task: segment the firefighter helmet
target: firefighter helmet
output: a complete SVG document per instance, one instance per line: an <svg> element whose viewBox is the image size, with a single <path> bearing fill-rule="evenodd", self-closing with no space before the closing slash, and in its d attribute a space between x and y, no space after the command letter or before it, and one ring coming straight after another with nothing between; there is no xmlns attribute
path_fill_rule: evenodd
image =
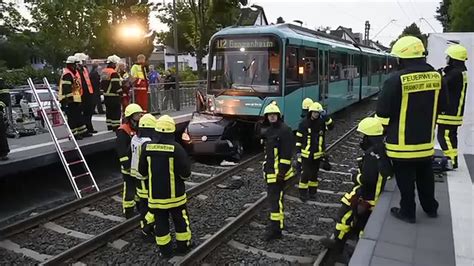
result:
<svg viewBox="0 0 474 266"><path fill-rule="evenodd" d="M139 121L139 128L149 128L154 129L156 126L157 120L153 115L149 114L146 114L142 116Z"/></svg>
<svg viewBox="0 0 474 266"><path fill-rule="evenodd" d="M318 102L314 102L310 105L309 110L311 112L322 112L323 110L323 109L322 105Z"/></svg>
<svg viewBox="0 0 474 266"><path fill-rule="evenodd" d="M451 58L462 61L466 61L467 59L467 49L461 45L457 44L453 44L446 49L445 53Z"/></svg>
<svg viewBox="0 0 474 266"><path fill-rule="evenodd" d="M124 111L125 117L129 117L136 113L142 113L143 111L143 110L140 106L140 105L132 103L133 104L129 104L125 109L125 113Z"/></svg>
<svg viewBox="0 0 474 266"><path fill-rule="evenodd" d="M69 64L74 64L78 61L76 57L74 56L68 56L66 62L64 63Z"/></svg>
<svg viewBox="0 0 474 266"><path fill-rule="evenodd" d="M397 40L392 47L391 54L402 59L406 59L421 58L425 56L425 48L422 41L418 38L413 36L404 36Z"/></svg>
<svg viewBox="0 0 474 266"><path fill-rule="evenodd" d="M370 136L379 136L383 135L383 126L379 119L378 119L374 117L367 117L362 120L358 125L357 131L365 135Z"/></svg>
<svg viewBox="0 0 474 266"><path fill-rule="evenodd" d="M264 110L264 115L270 114L272 113L281 114L279 107L275 104L272 103L268 105Z"/></svg>
<svg viewBox="0 0 474 266"><path fill-rule="evenodd" d="M108 57L107 56L107 61L105 62L110 63L115 63L115 64L119 63L121 59L119 59L121 58L115 55L113 55Z"/></svg>
<svg viewBox="0 0 474 266"><path fill-rule="evenodd" d="M310 98L305 98L302 103L302 109L304 110L308 110L313 103L313 100Z"/></svg>
<svg viewBox="0 0 474 266"><path fill-rule="evenodd" d="M176 127L175 122L173 118L167 115L163 115L157 120L155 130L156 128L156 131L164 133L174 133L176 129Z"/></svg>

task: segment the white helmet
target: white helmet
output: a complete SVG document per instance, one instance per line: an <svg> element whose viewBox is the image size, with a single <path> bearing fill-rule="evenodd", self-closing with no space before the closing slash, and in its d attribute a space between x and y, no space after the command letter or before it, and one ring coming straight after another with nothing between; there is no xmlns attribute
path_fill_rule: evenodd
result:
<svg viewBox="0 0 474 266"><path fill-rule="evenodd" d="M115 64L119 63L121 59L119 59L121 58L115 55L113 55L108 57L107 58L107 63L115 63Z"/></svg>
<svg viewBox="0 0 474 266"><path fill-rule="evenodd" d="M66 64L73 64L77 62L79 60L74 56L68 56L67 61L66 59Z"/></svg>
<svg viewBox="0 0 474 266"><path fill-rule="evenodd" d="M89 58L89 56L84 53L78 53L74 54L74 55L80 63L85 63L83 62Z"/></svg>

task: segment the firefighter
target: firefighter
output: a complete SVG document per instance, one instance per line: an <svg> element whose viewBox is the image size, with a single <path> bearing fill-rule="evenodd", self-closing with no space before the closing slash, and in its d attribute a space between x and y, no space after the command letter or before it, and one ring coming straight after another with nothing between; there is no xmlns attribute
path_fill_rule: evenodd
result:
<svg viewBox="0 0 474 266"><path fill-rule="evenodd" d="M121 103L120 99L122 90L121 85L121 81L119 75L116 71L116 64L120 62L120 58L114 55L107 58L107 67L102 70L101 79L101 88L104 93L104 102L106 106L106 119L107 129L114 131L120 126L121 112Z"/></svg>
<svg viewBox="0 0 474 266"><path fill-rule="evenodd" d="M133 83L133 87L135 98L135 102L141 106L144 110L148 110L148 80L147 76L148 76L146 63L146 59L145 55L141 54L137 56L137 63L132 66L131 71L131 80Z"/></svg>
<svg viewBox="0 0 474 266"><path fill-rule="evenodd" d="M301 117L302 119L306 118L309 108L313 103L313 100L310 98L305 98L302 103L302 108Z"/></svg>
<svg viewBox="0 0 474 266"><path fill-rule="evenodd" d="M381 123L377 118L371 117L367 117L361 121L358 125L357 131L363 135L360 146L363 151L362 157L357 159L359 167L358 171L353 173L352 179L354 185L351 191L346 193L341 199L342 205L339 210L336 221L336 226L333 239L328 238L322 239L321 243L329 249L329 260L337 260L338 256L342 253L346 240L351 236L357 236L361 233L367 222L371 212L375 206L385 185L386 181L392 174L392 169L390 161L386 154L383 139L383 127Z"/></svg>
<svg viewBox="0 0 474 266"><path fill-rule="evenodd" d="M82 90L83 91L82 98L82 104L83 120L87 128L89 134L98 133L93 127L92 120L92 116L93 116L96 103L96 98L93 85L92 85L87 66L85 65L85 61L89 58L86 54L82 53L77 53L74 55L77 59L77 70L81 80Z"/></svg>
<svg viewBox="0 0 474 266"><path fill-rule="evenodd" d="M327 129L332 130L333 128L333 121L330 117L325 115L324 109L320 103L314 101L311 105L305 119L300 122L298 130L296 134L297 138L296 144L297 158L302 161L302 172L299 184L300 198L304 203L308 198L308 191L310 199L314 199L316 195L318 184L318 175L321 159L324 155L325 147L325 134Z"/></svg>
<svg viewBox="0 0 474 266"><path fill-rule="evenodd" d="M132 177L136 178L137 183L136 190L137 197L139 197L138 208L141 218L140 224L143 235L147 240L152 239L153 232L154 216L148 212L148 175L142 176L139 172L139 160L143 145L156 138L156 133L155 129L156 125L156 118L150 114L146 114L141 117L139 121L137 134L131 139L131 150L132 154L131 165L131 170L130 172Z"/></svg>
<svg viewBox="0 0 474 266"><path fill-rule="evenodd" d="M434 153L434 129L437 110L443 110L446 98L442 83L442 77L434 68L425 62L425 49L421 40L412 36L404 36L395 42L391 52L398 60L400 70L389 77L384 84L377 105L376 114L386 128L386 148L388 157L393 160L393 169L401 195L400 208L396 207L391 209L391 214L398 219L411 223L416 223L416 209L414 192L416 183L421 206L429 217L437 217L438 203L435 199L434 190L434 176L432 166L432 157Z"/></svg>
<svg viewBox="0 0 474 266"><path fill-rule="evenodd" d="M160 250L160 255L165 258L169 258L173 255L172 244L169 225L169 216L171 215L174 224L177 246L176 252L180 254L186 253L189 249L191 245L191 237L190 220L186 208L187 197L185 191L185 186L184 181L191 176L191 163L183 147L175 141L174 133L176 128L174 120L165 114L157 120L156 129L158 132L158 137L144 145L140 158L139 172L143 176L149 176L149 194L148 201L149 211L154 214L156 220L155 225L155 236L156 242Z"/></svg>
<svg viewBox="0 0 474 266"><path fill-rule="evenodd" d="M130 172L131 164L131 138L135 135L138 128L138 122L142 115L143 111L139 105L135 104L129 104L125 110L125 114L124 123L120 126L116 132L117 139L116 140L116 150L121 166L121 171L124 182L123 195L123 212L126 218L128 219L134 216L134 208L136 205L135 199L136 189L136 183L135 178L132 177Z"/></svg>
<svg viewBox="0 0 474 266"><path fill-rule="evenodd" d="M73 56L69 56L66 61L66 66L63 70L60 82L59 91L59 100L66 113L69 127L74 136L78 140L91 136L88 132L86 126L83 121L81 104L83 91L82 90L81 81L77 71L77 67L76 64L77 58Z"/></svg>
<svg viewBox="0 0 474 266"><path fill-rule="evenodd" d="M265 154L265 161L263 165L264 175L267 183L268 199L270 207L270 224L264 237L266 241L281 238L284 225L283 200L283 192L286 180L290 179L294 174L294 169L292 168L291 161L293 153L294 141L294 137L291 129L282 121L280 109L277 104L271 103L264 110L265 123L269 125L263 134Z"/></svg>
<svg viewBox="0 0 474 266"><path fill-rule="evenodd" d="M0 77L0 160L4 161L8 159L7 154L10 152L7 137L7 126L5 122L6 117L8 112L7 108L11 108L11 100L9 90L6 86L3 79Z"/></svg>
<svg viewBox="0 0 474 266"><path fill-rule="evenodd" d="M446 51L447 57L447 67L444 68L444 80L448 89L449 101L449 105L446 109L446 111L439 114L437 120L438 127L437 138L445 156L450 158L455 169L458 167L457 132L458 127L462 125L465 105L465 99L467 91L468 79L467 69L464 62L467 60L467 49L457 43L448 47Z"/></svg>

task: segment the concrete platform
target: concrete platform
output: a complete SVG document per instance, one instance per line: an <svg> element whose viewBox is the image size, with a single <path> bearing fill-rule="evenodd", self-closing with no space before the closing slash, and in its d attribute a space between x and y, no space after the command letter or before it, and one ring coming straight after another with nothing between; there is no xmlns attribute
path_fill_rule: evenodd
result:
<svg viewBox="0 0 474 266"><path fill-rule="evenodd" d="M436 182L435 187L436 198L440 204L438 211L439 217L435 219L427 217L421 208L417 198L417 224L409 224L398 220L390 215L390 207L399 207L400 193L393 179L389 181L365 229L364 234L358 243L349 265L359 266L364 265L411 265L448 266L452 265L467 266L474 266L474 231L473 227L474 221L474 205L473 201L474 189L474 155L472 155L474 123L466 123L460 128L459 137L459 168L454 171L449 171L443 182Z"/></svg>
<svg viewBox="0 0 474 266"><path fill-rule="evenodd" d="M10 149L9 160L5 161L0 161L0 178L6 177L11 174L29 170L59 162L59 158L49 133L44 133L37 135L25 137L17 139L8 139ZM86 155L102 151L110 150L114 149L115 140L116 136L114 132L106 130L105 115L94 115L93 120L94 128L99 132L92 137L83 139L78 141L82 151ZM177 112L163 113L173 117L178 125L178 130L183 127L191 118L194 107L189 107Z"/></svg>

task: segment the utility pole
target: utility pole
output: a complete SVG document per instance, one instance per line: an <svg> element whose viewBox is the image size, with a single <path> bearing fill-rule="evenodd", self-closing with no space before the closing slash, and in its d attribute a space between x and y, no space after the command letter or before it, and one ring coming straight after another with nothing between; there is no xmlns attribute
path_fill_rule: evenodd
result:
<svg viewBox="0 0 474 266"><path fill-rule="evenodd" d="M180 102L179 83L179 75L178 54L178 32L177 25L176 4L176 0L173 0L173 13L174 33L174 40L175 60L175 105L176 111L180 111Z"/></svg>

